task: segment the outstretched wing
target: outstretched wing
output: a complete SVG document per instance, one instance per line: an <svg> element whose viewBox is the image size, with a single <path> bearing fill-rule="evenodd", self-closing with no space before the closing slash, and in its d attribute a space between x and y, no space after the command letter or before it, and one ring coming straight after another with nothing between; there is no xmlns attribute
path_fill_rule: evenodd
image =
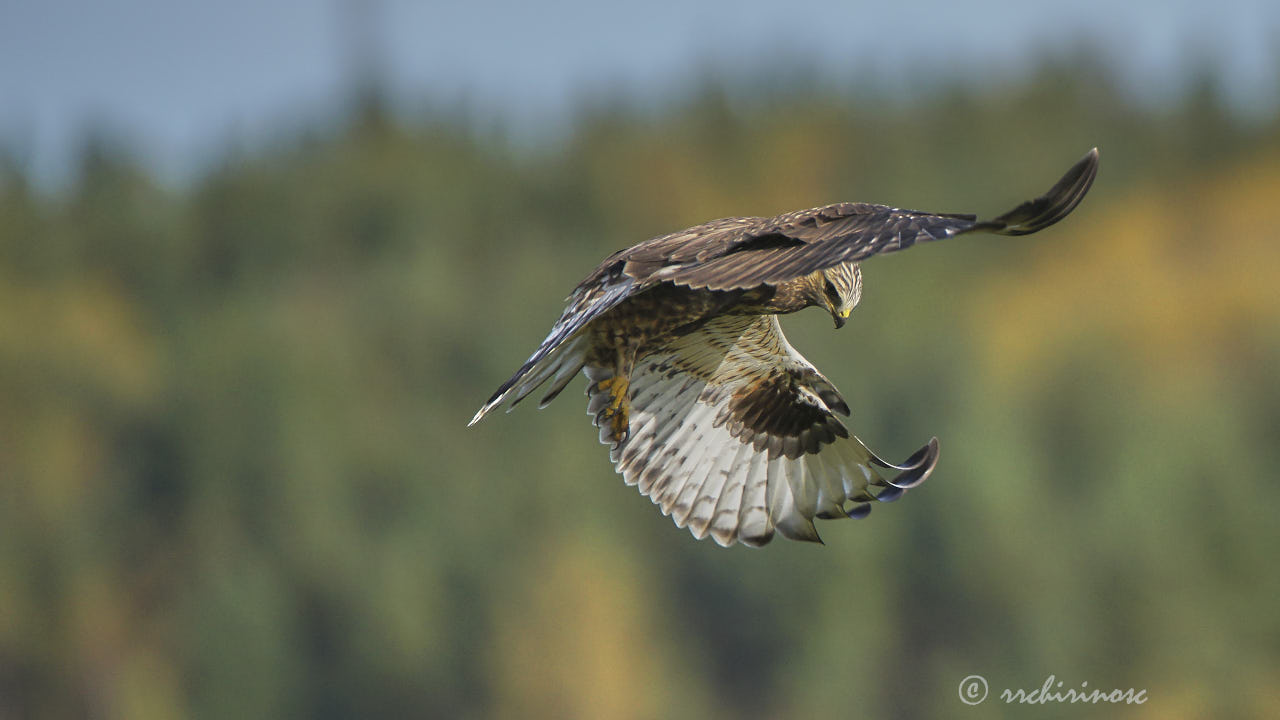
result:
<svg viewBox="0 0 1280 720"><path fill-rule="evenodd" d="M639 279L665 281L694 288L732 290L779 283L846 262L856 262L876 254L900 250L919 243L979 230L1008 235L1026 235L1050 226L1069 214L1085 196L1097 173L1098 155L1096 147L1079 160L1048 192L996 218L979 221L975 215L929 213L863 203L843 203L789 213L772 218L729 218L643 243L626 252L626 272Z"/></svg>
<svg viewBox="0 0 1280 720"><path fill-rule="evenodd" d="M722 546L739 541L756 547L769 542L776 530L788 538L820 542L813 518L865 517L872 501L889 502L926 479L939 458L936 437L900 466L882 461L846 429L835 413L848 415L849 409L833 385L787 343L775 316L720 316L639 362L630 377L630 435L616 443L602 414L610 400L595 382L588 385L588 412L597 416L602 442L611 445L611 457L623 478L700 539L709 533ZM612 369L587 366L588 377L596 382L610 376ZM877 467L898 471L891 480L881 476Z"/></svg>
<svg viewBox="0 0 1280 720"><path fill-rule="evenodd" d="M856 262L875 254L899 250L920 242L976 231L987 231L1008 235L1025 235L1052 225L1074 209L1090 187L1097 172L1098 158L1096 147L1074 166L1047 193L993 219L980 222L974 215L926 213L863 203L843 203L766 218L726 218L649 240L610 256L575 289L562 316L537 350L471 419L471 425L505 401L513 405L549 380L552 384L541 404L552 400L581 369L588 348L582 333L587 324L630 296L663 283L720 291L748 289L765 284L774 285L846 262Z"/></svg>

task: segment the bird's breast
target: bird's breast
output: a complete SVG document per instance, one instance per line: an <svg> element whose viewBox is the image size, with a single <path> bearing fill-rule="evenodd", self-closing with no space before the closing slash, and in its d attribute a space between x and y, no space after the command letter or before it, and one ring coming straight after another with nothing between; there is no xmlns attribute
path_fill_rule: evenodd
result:
<svg viewBox="0 0 1280 720"><path fill-rule="evenodd" d="M744 294L740 291L725 292L693 289L671 285L661 285L630 297L601 315L591 325L595 347L599 350L610 350L631 347L643 354L655 347L660 347L675 338L697 329L708 320L732 310L739 302Z"/></svg>

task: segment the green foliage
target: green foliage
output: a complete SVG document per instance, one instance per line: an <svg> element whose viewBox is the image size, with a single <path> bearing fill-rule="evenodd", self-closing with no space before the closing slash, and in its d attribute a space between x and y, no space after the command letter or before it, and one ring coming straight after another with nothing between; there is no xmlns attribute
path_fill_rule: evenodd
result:
<svg viewBox="0 0 1280 720"><path fill-rule="evenodd" d="M561 145L521 150L442 118L407 124L367 111L332 136L261 154L237 154L186 191L168 191L104 142L86 149L79 183L64 197L40 196L11 165L0 172L0 717L210 717L741 717L950 716L965 711L955 692L961 677L980 672L998 689L1039 687L1050 673L1072 685L1147 688L1149 716L1275 716L1280 668L1277 506L1280 316L1273 289L1280 261L1273 201L1280 193L1280 121L1244 123L1223 110L1212 86L1197 86L1181 106L1158 112L1129 103L1104 70L1078 58L1052 63L1025 82L980 90L947 85L923 100L781 82L739 87L706 83L663 112L645 115L623 105L587 110ZM572 285L606 253L658 233L726 215L771 213L845 199L942 210L998 212L1043 187L1093 144L1102 147L1102 174L1086 203L1062 225L1028 239L968 238L868 262L864 303L841 333L816 313L785 320L793 342L847 394L855 433L897 458L936 433L942 461L929 483L864 521L823 524L826 548L778 541L762 552L696 543L615 476L573 391L539 414L530 408L465 429L472 412L539 342Z"/></svg>

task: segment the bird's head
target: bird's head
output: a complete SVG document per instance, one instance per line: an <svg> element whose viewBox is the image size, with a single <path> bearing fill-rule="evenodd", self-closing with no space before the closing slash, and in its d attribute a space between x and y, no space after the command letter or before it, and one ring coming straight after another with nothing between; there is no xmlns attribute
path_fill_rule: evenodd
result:
<svg viewBox="0 0 1280 720"><path fill-rule="evenodd" d="M815 304L828 310L831 314L837 329L843 327L851 312L860 300L862 287L860 268L856 263L845 263L814 273L812 282Z"/></svg>

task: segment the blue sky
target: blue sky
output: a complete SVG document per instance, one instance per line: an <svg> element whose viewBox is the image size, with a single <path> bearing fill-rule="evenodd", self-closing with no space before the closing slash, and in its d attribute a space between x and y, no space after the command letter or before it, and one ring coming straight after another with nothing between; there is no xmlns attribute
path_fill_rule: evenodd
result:
<svg viewBox="0 0 1280 720"><path fill-rule="evenodd" d="M1133 93L1155 102L1172 91L1197 61L1206 58L1222 67L1231 99L1250 111L1273 112L1280 83L1280 3L1272 0L1167 1L1078 0L1072 3L993 0L917 3L721 0L650 0L641 4L550 0L538 2L415 2L408 0L116 0L0 0L0 143L18 154L46 182L64 179L86 127L99 125L126 139L165 178L178 181L232 140L264 141L280 129L313 122L336 108L349 81L354 38L366 38L398 102L407 107L465 105L535 133L558 126L581 100L604 88L653 97L706 69L740 72L800 60L836 79L868 74L890 86L917 73L938 70L976 78L1017 76L1040 48L1065 48L1086 38L1116 63Z"/></svg>

